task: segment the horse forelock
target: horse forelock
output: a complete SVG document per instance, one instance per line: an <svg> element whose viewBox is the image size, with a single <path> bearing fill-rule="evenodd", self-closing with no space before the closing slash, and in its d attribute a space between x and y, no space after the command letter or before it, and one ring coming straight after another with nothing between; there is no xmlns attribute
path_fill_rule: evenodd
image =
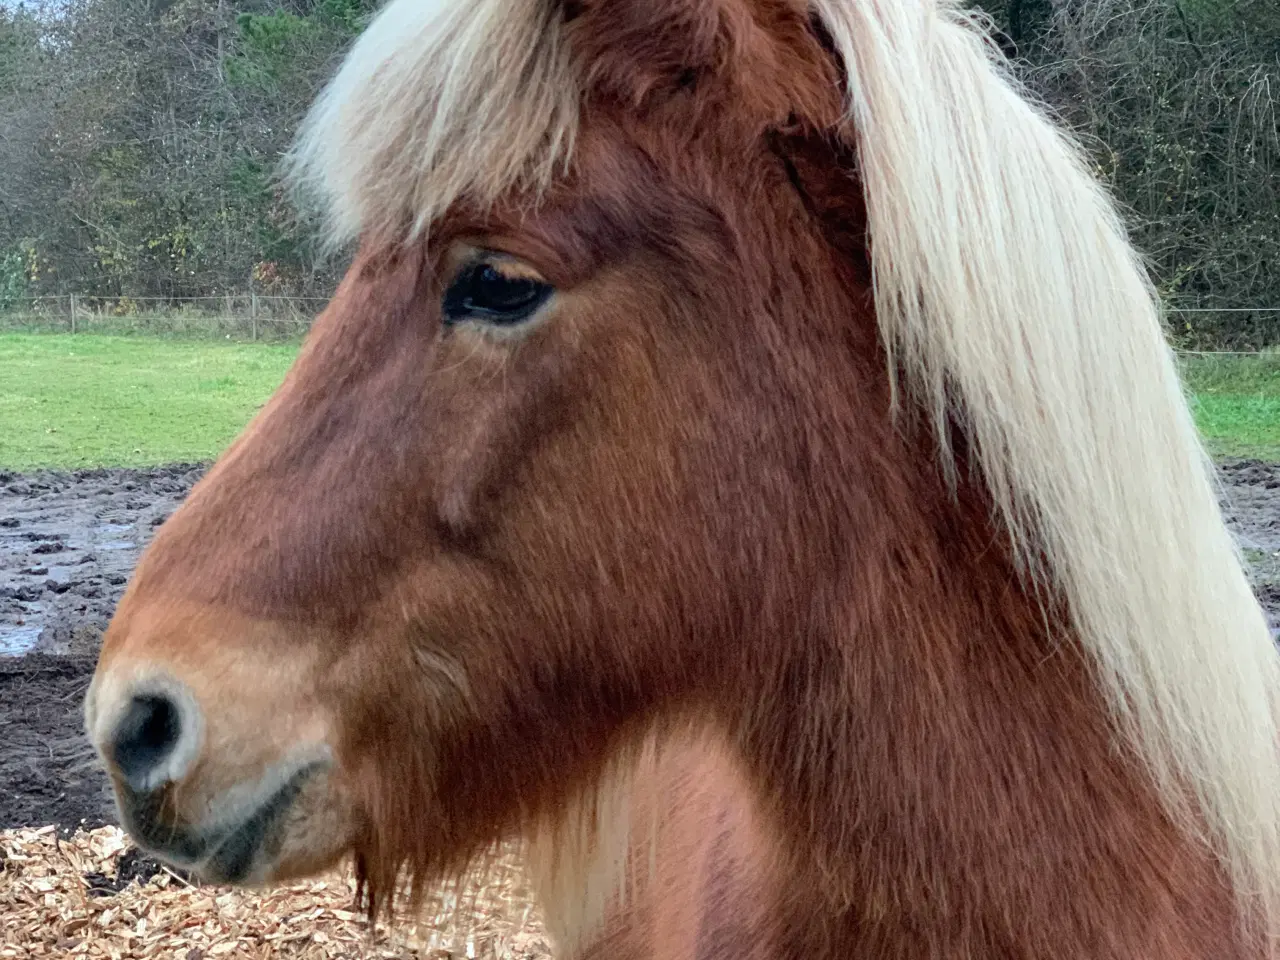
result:
<svg viewBox="0 0 1280 960"><path fill-rule="evenodd" d="M518 187L535 195L563 168L572 151L580 99L579 83L569 62L557 0L401 0L388 4L364 31L304 121L285 168L305 206L318 212L335 247L355 238L393 240L422 233L459 199L483 207Z"/></svg>
<svg viewBox="0 0 1280 960"><path fill-rule="evenodd" d="M1014 547L1040 585L1069 610L1072 637L1089 657L1121 727L1185 825L1203 817L1247 907L1274 936L1280 914L1280 763L1275 705L1280 664L1218 507L1215 489L1162 332L1157 301L1114 209L1073 142L1052 125L993 59L979 28L945 0L814 0L810 5L845 73L848 120L837 132L856 152L875 282L876 318L905 402L933 417L945 466L955 461L948 440L956 423ZM538 194L569 168L593 83L645 110L654 91L699 90L732 112L736 96L754 92L756 107L821 111L821 95L772 96L781 72L759 71L755 86L715 87L704 80L730 57L758 57L762 32L794 27L803 4L726 2L660 5L681 28L689 61L660 62L648 71L619 51L645 25L625 18L591 36L555 0L396 0L371 24L309 118L292 161L296 177L321 189L336 237L390 237L423 230L460 199L483 207L515 191ZM592 62L584 63L573 43L595 43ZM813 77L828 69L814 43ZM826 116L803 117L821 129Z"/></svg>

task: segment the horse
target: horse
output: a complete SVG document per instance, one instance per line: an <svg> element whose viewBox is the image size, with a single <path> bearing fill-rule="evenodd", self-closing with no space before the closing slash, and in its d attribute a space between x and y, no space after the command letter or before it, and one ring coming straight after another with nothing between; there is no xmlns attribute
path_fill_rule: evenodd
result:
<svg viewBox="0 0 1280 960"><path fill-rule="evenodd" d="M1280 943L1280 663L1225 520L1144 263L1080 142L1022 85L978 18L947 0L391 0L351 48L303 123L286 170L331 245L353 260L282 385L153 538L109 626L85 706L86 729L110 775L122 823L145 850L214 882L263 885L355 860L373 914L510 838L522 839L559 950L569 957L1273 958Z"/></svg>

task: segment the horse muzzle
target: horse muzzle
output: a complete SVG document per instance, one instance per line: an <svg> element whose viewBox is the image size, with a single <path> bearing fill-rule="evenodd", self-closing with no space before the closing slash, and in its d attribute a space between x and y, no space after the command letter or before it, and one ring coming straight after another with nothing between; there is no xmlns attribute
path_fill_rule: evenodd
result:
<svg viewBox="0 0 1280 960"><path fill-rule="evenodd" d="M132 677L96 677L86 700L86 729L110 776L122 825L145 851L208 882L256 885L307 872L338 857L346 847L342 798L335 785L333 754L323 739L265 734L266 718L254 718L251 703L210 718L189 686L165 673L129 671Z"/></svg>

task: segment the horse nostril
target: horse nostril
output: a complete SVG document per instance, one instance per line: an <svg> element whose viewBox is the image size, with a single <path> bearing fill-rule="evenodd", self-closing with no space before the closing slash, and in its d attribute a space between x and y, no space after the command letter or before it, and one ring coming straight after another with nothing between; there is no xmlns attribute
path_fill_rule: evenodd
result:
<svg viewBox="0 0 1280 960"><path fill-rule="evenodd" d="M166 696L155 694L134 696L128 709L116 728L111 747L111 758L121 774L136 789L152 788L159 785L156 775L174 751L182 736L180 716L177 706ZM159 776L161 782L166 778Z"/></svg>

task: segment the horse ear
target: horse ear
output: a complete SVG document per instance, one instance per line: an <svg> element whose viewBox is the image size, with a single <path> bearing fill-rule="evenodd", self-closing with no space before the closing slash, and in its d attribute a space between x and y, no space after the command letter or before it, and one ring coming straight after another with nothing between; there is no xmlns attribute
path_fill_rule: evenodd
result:
<svg viewBox="0 0 1280 960"><path fill-rule="evenodd" d="M729 105L739 114L745 108L767 124L781 123L793 113L822 123L829 118L833 124L840 113L837 70L810 18L808 0L564 0L564 14L574 55L590 90L643 109L675 102L682 111Z"/></svg>

